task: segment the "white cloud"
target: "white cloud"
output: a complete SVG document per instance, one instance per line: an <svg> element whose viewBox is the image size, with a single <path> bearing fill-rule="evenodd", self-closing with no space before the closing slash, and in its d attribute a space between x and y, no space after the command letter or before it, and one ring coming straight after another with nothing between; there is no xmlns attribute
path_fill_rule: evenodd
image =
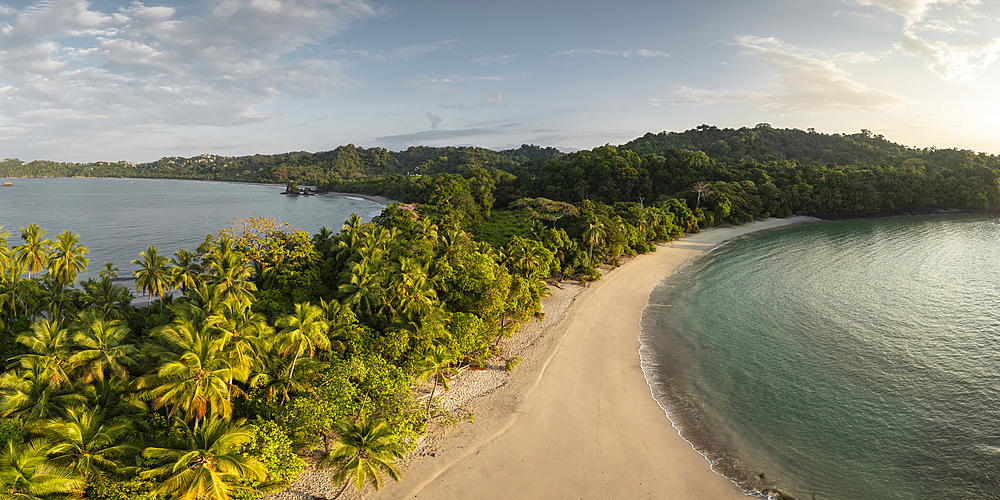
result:
<svg viewBox="0 0 1000 500"><path fill-rule="evenodd" d="M1000 52L1000 38L982 37L974 28L980 20L987 19L986 24L978 23L979 27L995 28L991 19L976 10L983 3L979 0L855 0L857 4L873 6L901 16L905 22L900 41L895 47L898 51L922 58L929 70L948 81L971 81L997 59ZM962 41L957 36L968 37Z"/></svg>
<svg viewBox="0 0 1000 500"><path fill-rule="evenodd" d="M737 39L736 45L746 54L774 68L776 79L768 86L777 90L772 92L760 92L700 89L683 87L677 92L680 98L676 100L651 99L647 102L652 105L674 104L704 105L722 102L739 102L751 107L764 108L776 113L831 111L864 111L882 113L897 109L906 104L909 100L893 94L872 89L854 79L851 74L836 66L832 59L819 53L801 51L776 39L742 36Z"/></svg>
<svg viewBox="0 0 1000 500"><path fill-rule="evenodd" d="M922 39L915 34L909 32L904 34L898 46L901 51L924 59L928 69L949 81L969 81L974 79L980 71L984 70L1000 56L1000 38L989 40L971 40L955 43L951 43L944 41L930 41Z"/></svg>
<svg viewBox="0 0 1000 500"><path fill-rule="evenodd" d="M494 56L485 56L473 59L472 62L477 64L486 65L496 63L506 63L513 58L517 57L517 54L504 54L506 55Z"/></svg>
<svg viewBox="0 0 1000 500"><path fill-rule="evenodd" d="M630 50L619 51L602 49L582 50L584 49L574 49L553 54L555 56L572 56L576 54L582 54L603 55L623 57L625 58L640 57L650 58L659 57L663 58L670 57L668 53L643 49L634 51Z"/></svg>
<svg viewBox="0 0 1000 500"><path fill-rule="evenodd" d="M886 11L898 14L903 17L907 26L911 25L916 22L920 21L936 6L963 4L979 4L978 0L870 0L854 0L857 4L869 6L874 6Z"/></svg>
<svg viewBox="0 0 1000 500"><path fill-rule="evenodd" d="M353 84L337 60L299 57L302 48L334 36L356 20L379 15L380 11L365 0L207 0L180 10L169 6L144 4L136 1L114 13L95 11L86 0L46 0L6 14L10 17L0 32L0 79L6 86L0 89L0 113L31 134L34 127L79 127L78 122L87 121L81 136L124 127L154 124L233 126L266 119L272 115L261 110L278 96L311 97Z"/></svg>
<svg viewBox="0 0 1000 500"><path fill-rule="evenodd" d="M487 91L482 94L482 97L479 103L479 106L489 106L502 107L506 105L504 92L494 93Z"/></svg>

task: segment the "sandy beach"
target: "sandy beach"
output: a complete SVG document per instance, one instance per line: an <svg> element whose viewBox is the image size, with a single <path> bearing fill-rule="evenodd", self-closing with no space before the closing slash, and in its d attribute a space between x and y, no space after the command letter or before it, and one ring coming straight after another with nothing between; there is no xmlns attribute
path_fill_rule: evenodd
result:
<svg viewBox="0 0 1000 500"><path fill-rule="evenodd" d="M463 372L452 384L452 389L441 398L443 408L474 411L474 423L464 422L448 426L432 424L415 454L402 465L402 482L388 483L380 492L366 491L364 498L395 499L406 498L433 499L505 498L509 499L654 498L720 500L746 498L733 483L712 471L709 462L681 438L654 399L639 364L639 319L650 292L658 282L688 260L725 241L752 232L814 220L808 217L772 219L736 227L714 228L657 247L657 252L633 258L586 286L565 282L552 287L552 296L544 300L545 320L529 322L508 341L486 370ZM334 492L327 473L306 473L296 485L272 498L322 498ZM503 359L518 354L524 361L511 373L503 371ZM358 498L352 489L341 498Z"/></svg>

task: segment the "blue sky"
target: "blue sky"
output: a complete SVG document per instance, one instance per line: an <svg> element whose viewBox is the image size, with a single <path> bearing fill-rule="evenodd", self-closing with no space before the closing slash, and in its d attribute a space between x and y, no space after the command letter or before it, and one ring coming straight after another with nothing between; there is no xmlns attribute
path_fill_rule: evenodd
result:
<svg viewBox="0 0 1000 500"><path fill-rule="evenodd" d="M623 143L647 132L681 131L705 124L736 128L766 122L773 126L850 133L866 128L896 142L917 147L957 147L1000 154L1000 68L1000 4L984 0L874 0L641 2L539 1L529 2L314 0L111 1L51 0L0 4L0 155L22 159L150 161L164 156L227 155L327 150L346 143L400 150L412 145L471 145L502 149L527 143L576 150Z"/></svg>

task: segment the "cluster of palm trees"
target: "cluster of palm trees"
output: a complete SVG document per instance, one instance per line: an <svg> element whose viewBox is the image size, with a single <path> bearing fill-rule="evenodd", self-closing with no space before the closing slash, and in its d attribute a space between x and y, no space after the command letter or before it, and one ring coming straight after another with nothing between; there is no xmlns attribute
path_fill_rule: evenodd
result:
<svg viewBox="0 0 1000 500"><path fill-rule="evenodd" d="M345 486L381 485L383 476L399 479L393 462L404 453L412 438L435 413L433 402L439 387L446 389L458 366L488 354L490 343L538 310L547 289L542 280L560 268L556 254L539 240L516 238L501 250L479 242L455 226L442 229L425 218L405 227L364 223L354 214L336 235L325 228L311 239L313 255L282 271L312 277L282 282L267 279L241 249L239 240L221 238L195 252L180 249L170 260L150 246L134 261L136 288L148 296L144 310L131 307L132 293L116 283L115 268L108 263L100 276L73 287L78 275L87 271L87 250L70 231L50 242L35 224L21 231L22 244L11 248L0 244L0 328L5 336L7 364L0 380L0 422L17 431L0 453L0 493L25 498L57 498L138 480L149 493L174 498L244 498L282 486L282 475L255 459L255 418L272 419L301 446L313 445L296 426L297 413L338 401L333 417L319 432L327 450L323 463L335 469L331 479ZM272 287L282 287L280 297L308 297L263 315L260 300ZM417 403L412 387L431 380L426 403ZM387 405L376 398L400 399Z"/></svg>
<svg viewBox="0 0 1000 500"><path fill-rule="evenodd" d="M86 249L67 231L54 243L42 238L45 232L33 225L21 232L25 243L12 249L0 245L0 272L16 285L6 292L2 306L11 325L2 329L8 335L16 334L0 383L0 414L4 425L17 430L0 451L0 496L16 498L53 498L78 495L83 491L130 475L150 481L153 492L175 498L231 498L239 490L268 491L268 473L245 447L252 439L252 426L233 416L233 407L251 391L263 398L287 400L291 392L304 390L303 378L296 375L296 365L329 347L349 321L332 324L347 316L337 302L297 303L293 313L271 324L252 309L254 285L248 279L249 267L228 241L221 241L204 258L179 250L170 269L154 247L143 253L136 279L146 292L159 297L174 286L184 291L184 296L170 305L171 321L140 336L123 320L140 313L129 306L131 293L112 282L115 277L111 266L79 291L67 288L86 267ZM17 325L27 320L30 327L18 331ZM23 274L37 275L47 270L41 280Z"/></svg>

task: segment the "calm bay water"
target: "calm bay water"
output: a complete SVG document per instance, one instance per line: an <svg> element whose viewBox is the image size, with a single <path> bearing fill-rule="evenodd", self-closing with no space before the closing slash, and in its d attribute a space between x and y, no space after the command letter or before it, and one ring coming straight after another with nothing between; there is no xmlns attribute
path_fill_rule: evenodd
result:
<svg viewBox="0 0 1000 500"><path fill-rule="evenodd" d="M687 440L713 461L714 467L747 489L777 488L799 499L1000 499L1000 244L1000 227L987 217L963 215L824 222L757 234L727 243L661 282L652 294L642 319L643 365L655 396Z"/></svg>
<svg viewBox="0 0 1000 500"><path fill-rule="evenodd" d="M312 234L325 226L337 233L351 213L357 213L366 221L379 214L383 206L369 200L332 194L295 197L280 195L285 186L278 186L178 180L143 179L41 178L0 179L0 184L9 180L14 186L0 187L0 225L11 234L8 245L21 244L20 229L34 222L47 232L46 238L53 239L65 229L79 235L81 244L90 248L88 274L96 276L106 262L114 262L122 277L128 277L137 266L129 264L151 245L157 247L161 255L172 257L175 251L182 248L193 250L204 241L207 234L216 234L235 218L270 217Z"/></svg>

